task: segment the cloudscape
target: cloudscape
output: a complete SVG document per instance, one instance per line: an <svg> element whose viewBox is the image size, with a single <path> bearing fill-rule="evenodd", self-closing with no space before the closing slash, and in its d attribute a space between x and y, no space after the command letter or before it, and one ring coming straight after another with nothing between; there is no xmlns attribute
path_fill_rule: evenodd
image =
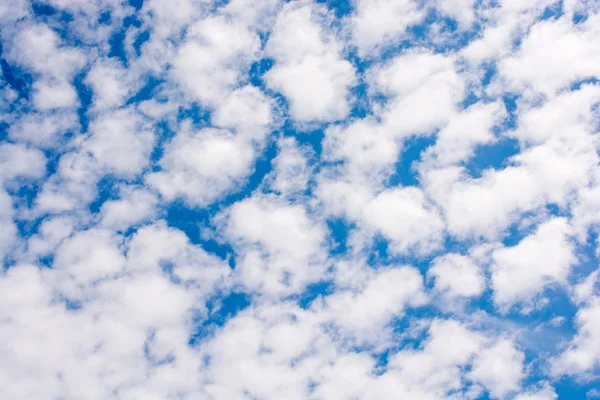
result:
<svg viewBox="0 0 600 400"><path fill-rule="evenodd" d="M0 2L0 383L1 400L271 400L600 399L600 2L591 0L8 0Z"/></svg>

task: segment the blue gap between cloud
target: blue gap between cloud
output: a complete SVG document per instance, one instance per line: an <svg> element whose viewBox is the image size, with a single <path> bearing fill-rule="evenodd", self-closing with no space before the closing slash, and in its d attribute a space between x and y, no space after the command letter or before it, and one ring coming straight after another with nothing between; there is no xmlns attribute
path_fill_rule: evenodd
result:
<svg viewBox="0 0 600 400"><path fill-rule="evenodd" d="M240 312L250 306L251 302L251 296L242 292L232 292L224 296L221 294L217 295L208 300L206 304L208 311L208 317L200 322L194 332L190 337L188 344L193 347L198 344L204 339L210 337L217 327L223 327L228 320L234 317Z"/></svg>

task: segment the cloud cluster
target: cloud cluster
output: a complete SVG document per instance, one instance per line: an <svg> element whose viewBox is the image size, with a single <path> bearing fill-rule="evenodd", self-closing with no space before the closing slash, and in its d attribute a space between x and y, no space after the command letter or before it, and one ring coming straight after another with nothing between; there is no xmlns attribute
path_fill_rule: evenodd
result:
<svg viewBox="0 0 600 400"><path fill-rule="evenodd" d="M600 40L600 7L593 1L357 0L353 1L207 0L19 1L0 4L0 399L495 399L546 400L596 397L600 390Z"/></svg>

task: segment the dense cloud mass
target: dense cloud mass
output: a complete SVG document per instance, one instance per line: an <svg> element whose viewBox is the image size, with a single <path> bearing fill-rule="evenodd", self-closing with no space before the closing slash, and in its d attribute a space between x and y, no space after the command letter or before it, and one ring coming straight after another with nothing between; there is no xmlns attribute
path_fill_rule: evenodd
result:
<svg viewBox="0 0 600 400"><path fill-rule="evenodd" d="M0 359L0 400L141 399L273 400L600 399L600 2L593 0L13 0L0 3Z"/></svg>

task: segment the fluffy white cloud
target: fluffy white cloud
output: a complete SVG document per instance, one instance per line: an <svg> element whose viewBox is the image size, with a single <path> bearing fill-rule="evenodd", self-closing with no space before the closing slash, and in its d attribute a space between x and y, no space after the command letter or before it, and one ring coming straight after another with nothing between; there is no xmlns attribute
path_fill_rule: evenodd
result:
<svg viewBox="0 0 600 400"><path fill-rule="evenodd" d="M96 281L113 278L123 271L125 263L125 258L119 249L120 244L119 237L113 237L109 231L94 229L77 233L63 241L56 251L53 266L56 270L59 278L57 284L68 297L73 296L75 300L81 300L85 295L84 289L89 285L93 285Z"/></svg>
<svg viewBox="0 0 600 400"><path fill-rule="evenodd" d="M426 134L447 124L450 117L456 112L457 104L461 101L464 94L465 84L463 79L457 72L454 64L456 60L453 56L432 53L425 50L414 50L401 55L393 59L385 65L375 67L368 72L370 87L373 91L389 97L388 103L383 106L380 112L382 121L385 127L395 137L402 137L418 134Z"/></svg>
<svg viewBox="0 0 600 400"><path fill-rule="evenodd" d="M536 389L531 390L525 393L518 394L515 398L517 400L554 400L558 397L554 390L548 384L544 384L542 388Z"/></svg>
<svg viewBox="0 0 600 400"><path fill-rule="evenodd" d="M361 55L369 55L379 51L387 45L394 44L399 41L409 26L418 24L426 16L426 10L417 1L411 0L403 0L399 1L389 0L378 0L374 1L364 0L359 0L356 4L357 9L351 20L351 26L354 43L358 48Z"/></svg>
<svg viewBox="0 0 600 400"><path fill-rule="evenodd" d="M586 186L590 179L590 172L596 167L598 155L588 146L576 142L574 146L566 146L558 140L551 140L541 145L530 148L511 158L512 164L503 169L489 169L484 172L482 177L475 179L466 177L464 168L453 167L431 170L424 176L425 192L431 195L442 207L450 231L459 237L473 236L497 237L523 213L534 210L547 202L562 206L567 204L571 194L578 188Z"/></svg>
<svg viewBox="0 0 600 400"><path fill-rule="evenodd" d="M100 168L105 168L109 171L125 178L131 178L142 171L148 163L154 142L154 133L150 124L134 111L130 109L123 109L108 114L104 114L92 121L89 128L91 135L82 146L83 150L88 151L98 163Z"/></svg>
<svg viewBox="0 0 600 400"><path fill-rule="evenodd" d="M119 397L130 398L149 390L162 398L183 390L197 393L199 381L181 387L182 382L167 377L201 367L202 361L188 345L189 336L193 333L192 315L205 313L204 302L228 274L229 266L192 245L183 233L159 225L142 228L127 244L119 243L121 239L106 231L95 229L76 233L59 246L52 269L27 265L14 266L0 276L0 283L4 296L0 311L4 323L0 331L0 336L7 345L0 354L12 363L10 368L2 368L0 393L7 398L22 397L54 398L59 397L83 397L93 399L110 397L119 392ZM163 271L163 263L170 263L170 273ZM70 303L78 309L66 308ZM186 285L176 284L179 279Z"/></svg>
<svg viewBox="0 0 600 400"><path fill-rule="evenodd" d="M20 145L5 143L0 146L0 181L10 180L16 178L26 178L33 179L43 177L46 171L46 159L43 153L39 150Z"/></svg>
<svg viewBox="0 0 600 400"><path fill-rule="evenodd" d="M333 33L327 31L327 11L323 8L306 2L288 3L279 15L273 31L266 46L266 55L272 57L276 64L265 76L266 83L271 88L282 93L290 103L290 112L293 119L301 123L314 121L323 122L343 119L350 111L350 100L348 90L355 82L354 67L340 56L341 46Z"/></svg>
<svg viewBox="0 0 600 400"><path fill-rule="evenodd" d="M284 138L279 143L279 152L277 156L273 161L274 170L272 174L269 186L273 190L282 194L292 196L301 194L306 190L311 173L311 168L309 164L309 150L299 146L294 138Z"/></svg>
<svg viewBox="0 0 600 400"><path fill-rule="evenodd" d="M513 48L514 40L526 34L527 30L535 23L537 18L542 15L545 9L553 4L555 0L537 0L526 2L511 0L503 0L495 6L489 3L482 10L483 17L487 20L482 33L479 37L469 43L462 53L468 61L476 64L497 59L501 59L509 54Z"/></svg>
<svg viewBox="0 0 600 400"><path fill-rule="evenodd" d="M563 218L554 218L540 225L533 234L525 238L514 247L503 248L495 250L492 255L493 261L491 282L494 292L494 300L499 307L506 308L519 301L526 301L542 291L545 286L553 282L563 283L567 278L570 268L577 260L574 254L573 246L569 239L570 228L567 221Z"/></svg>
<svg viewBox="0 0 600 400"><path fill-rule="evenodd" d="M517 349L511 341L506 339L499 341L491 347L484 350L478 355L474 362L470 377L484 385L489 391L491 396L495 398L503 398L509 393L514 392L520 389L520 383L525 374L523 370L524 354Z"/></svg>
<svg viewBox="0 0 600 400"><path fill-rule="evenodd" d="M477 146L493 143L496 139L491 132L492 127L500 122L505 115L503 108L498 102L485 104L478 103L468 108L451 119L448 124L438 132L436 143L425 151L420 169L424 170L437 166L446 166L466 161L472 156Z"/></svg>
<svg viewBox="0 0 600 400"><path fill-rule="evenodd" d="M19 32L14 40L11 58L30 69L41 76L41 80L36 81L34 85L35 91L33 100L36 107L41 110L45 110L77 106L78 100L77 95L70 81L74 74L86 64L86 56L81 50L62 45L59 37L49 26L40 24L29 26Z"/></svg>
<svg viewBox="0 0 600 400"><path fill-rule="evenodd" d="M18 0L13 3L9 4L4 4L0 5L0 17L3 23L12 22L16 21L21 18L25 17L28 13L29 5L25 0Z"/></svg>
<svg viewBox="0 0 600 400"><path fill-rule="evenodd" d="M322 307L324 311L341 329L341 335L348 334L357 337L358 342L371 341L375 338L379 339L383 335L384 329L393 317L400 317L408 306L420 306L426 303L427 298L423 291L423 280L418 270L410 267L397 267L378 271L365 280L358 289L338 292L324 299L323 304L312 308L318 310Z"/></svg>
<svg viewBox="0 0 600 400"><path fill-rule="evenodd" d="M451 0L449 1L437 1L436 4L437 9L456 20L463 29L469 28L475 19L476 10L474 8L475 0Z"/></svg>
<svg viewBox="0 0 600 400"><path fill-rule="evenodd" d="M4 257L18 237L17 227L14 223L13 218L14 213L12 197L4 190L0 191L0 192L0 240L0 259L4 261Z"/></svg>
<svg viewBox="0 0 600 400"><path fill-rule="evenodd" d="M302 289L307 284L317 280L324 271L322 248L325 236L325 230L321 224L311 220L303 206L291 204L269 196L265 197L253 197L236 203L221 216L224 234L238 246L241 257L236 268L242 284L253 290L259 290L266 295L290 294Z"/></svg>
<svg viewBox="0 0 600 400"><path fill-rule="evenodd" d="M443 236L444 225L438 211L428 203L419 189L410 187L392 190L381 193L366 205L362 218L366 225L380 233L391 240L393 250L402 253L408 250L416 250L416 252L425 254L439 247Z"/></svg>
<svg viewBox="0 0 600 400"><path fill-rule="evenodd" d="M432 398L442 398L452 390L461 387L463 378L459 368L471 363L475 354L482 349L485 338L478 333L472 332L456 321L434 320L428 330L428 336L420 349L405 349L392 356L388 363L388 370L382 377L381 381L396 378L399 382L399 388L407 395L420 395ZM452 342L452 346L447 345Z"/></svg>
<svg viewBox="0 0 600 400"><path fill-rule="evenodd" d="M26 115L10 126L8 134L10 138L16 141L29 143L42 148L47 148L58 147L66 142L64 135L69 132L79 132L79 126L76 113L68 112L66 113L52 113L47 115L34 113Z"/></svg>
<svg viewBox="0 0 600 400"><path fill-rule="evenodd" d="M357 223L371 237L380 234L385 238L390 240L391 249L394 253L405 254L413 252L419 255L425 255L435 250L440 246L444 236L445 225L438 210L424 195L420 189L412 187L389 189L377 194L372 193L370 189L365 187L354 187L347 183L341 182L322 181L320 185L318 195L324 202L328 213L335 216L343 216Z"/></svg>
<svg viewBox="0 0 600 400"><path fill-rule="evenodd" d="M96 185L101 175L101 171L96 169L97 164L90 154L77 152L72 152L63 155L58 163L57 172L46 181L35 200L38 212L43 213L57 213L74 210L88 204L95 199L96 191Z"/></svg>
<svg viewBox="0 0 600 400"><path fill-rule="evenodd" d="M110 200L105 202L102 206L100 211L101 217L101 225L117 230L125 231L129 227L152 219L157 213L157 201L156 197L147 191L141 188L131 187L122 187L120 190L120 198L116 200Z"/></svg>
<svg viewBox="0 0 600 400"><path fill-rule="evenodd" d="M258 35L247 27L224 16L212 16L199 21L187 29L186 40L178 49L174 58L172 73L174 78L182 88L189 92L195 100L207 105L213 105L220 100L239 83L250 63L254 58L259 49L260 43Z"/></svg>
<svg viewBox="0 0 600 400"><path fill-rule="evenodd" d="M572 18L565 16L556 21L546 21L535 24L531 29L528 36L524 39L516 55L501 61L499 69L503 77L507 79L509 88L516 91L526 91L531 90L547 95L551 95L559 89L564 88L575 81L600 75L598 65L600 57L600 46L595 38L600 34L599 27L600 16L594 15L582 24L573 25Z"/></svg>
<svg viewBox="0 0 600 400"><path fill-rule="evenodd" d="M86 77L86 81L92 88L94 105L94 109L100 111L106 109L120 106L125 102L126 98L130 93L132 85L127 76L127 72L120 64L120 62L113 58L108 60L100 59L95 62Z"/></svg>
<svg viewBox="0 0 600 400"><path fill-rule="evenodd" d="M163 156L159 163L161 170L146 176L146 182L151 186L157 189L168 202L180 198L193 205L208 205L225 193L233 189L238 182L250 173L255 155L255 150L252 144L240 136L235 136L228 131L210 128L206 128L196 132L192 132L190 126L183 126L180 131L165 148Z"/></svg>
<svg viewBox="0 0 600 400"><path fill-rule="evenodd" d="M589 372L600 362L600 347L596 338L600 333L600 298L594 296L584 307L580 308L576 316L576 322L578 331L566 350L552 363L552 370L555 375L568 374L577 375Z"/></svg>
<svg viewBox="0 0 600 400"><path fill-rule="evenodd" d="M481 295L485 287L485 279L482 271L469 257L458 254L446 254L446 255L436 258L428 271L428 275L435 278L435 289L444 295L450 297L471 297Z"/></svg>
<svg viewBox="0 0 600 400"><path fill-rule="evenodd" d="M599 304L600 158L600 85L600 8L592 1L359 0L348 2L257 0L144 0L51 0L31 3L18 0L0 6L0 298L0 398L13 399L376 399L477 399L555 400L574 388L593 397L600 356Z"/></svg>
<svg viewBox="0 0 600 400"><path fill-rule="evenodd" d="M34 86L36 91L34 101L35 106L40 110L49 110L59 108L65 108L74 107L78 101L77 95L72 86L65 82L51 83L36 82Z"/></svg>
<svg viewBox="0 0 600 400"><path fill-rule="evenodd" d="M501 339L492 339L471 330L454 320L434 320L428 330L428 336L420 349L403 350L393 355L388 362L387 371L377 379L367 392L369 397L386 398L393 398L394 394L401 393L405 396L432 399L448 398L462 388L469 381L483 385L494 398L503 398L509 393L519 389L519 382L522 377L522 368L523 354L516 350L510 341ZM464 395L468 398L476 398L481 394L475 386ZM471 372L464 374L463 369L470 365ZM499 372L503 375L494 375Z"/></svg>
<svg viewBox="0 0 600 400"><path fill-rule="evenodd" d="M213 123L223 128L235 130L239 135L243 135L261 141L268 132L274 121L272 101L259 89L250 85L235 90L217 106L212 119Z"/></svg>
<svg viewBox="0 0 600 400"><path fill-rule="evenodd" d="M141 228L128 244L128 267L136 271L153 271L167 267L172 275L171 280L182 280L190 290L197 290L200 297L205 298L217 287L223 284L223 279L229 275L230 269L227 263L208 253L200 247L191 244L188 237L182 232L175 229L167 228L163 221Z"/></svg>
<svg viewBox="0 0 600 400"><path fill-rule="evenodd" d="M388 170L398 158L399 146L386 130L379 125L371 118L354 122L347 126L337 125L327 129L323 143L323 156L326 161L343 161L345 172L352 181L358 183L371 184L380 180L382 176L389 174Z"/></svg>
<svg viewBox="0 0 600 400"><path fill-rule="evenodd" d="M62 154L55 172L44 184L41 191L36 198L39 213L72 211L87 205L94 199L97 191L96 185L105 173L131 181L147 167L154 142L154 133L151 125L132 109L126 108L103 114L91 121L88 134L74 138L72 151Z"/></svg>
<svg viewBox="0 0 600 400"><path fill-rule="evenodd" d="M59 244L73 233L75 226L75 222L73 218L63 216L45 219L41 225L37 234L29 238L27 245L28 254L35 258L49 255L54 253Z"/></svg>
<svg viewBox="0 0 600 400"><path fill-rule="evenodd" d="M519 126L511 135L523 142L529 144L541 144L553 138L559 139L567 145L573 146L579 142L591 139L598 116L592 111L600 99L600 86L591 84L585 84L578 90L562 93L539 106L529 107L525 105L520 113Z"/></svg>
<svg viewBox="0 0 600 400"><path fill-rule="evenodd" d="M574 286L573 291L573 299L576 304L582 304L593 298L595 291L595 287L598 282L599 270L596 270L591 273L581 282Z"/></svg>
<svg viewBox="0 0 600 400"><path fill-rule="evenodd" d="M508 340L485 336L454 320L435 320L427 325L427 336L422 345L390 354L387 365L382 373L377 373L374 359L364 352L350 352L337 335L319 324L320 318L315 309L305 311L285 302L277 304L265 304L246 310L230 320L221 331L202 346L203 355L209 359L204 372L208 383L205 389L209 397L232 398L248 394L268 399L284 396L295 399L305 398L316 399L322 398L343 399L349 397L392 399L400 395L410 398L442 399L457 393L464 384L475 381L492 390L495 396L504 396L519 388L522 354L515 349ZM512 371L499 378L483 374L472 376L463 370L473 367L483 372L481 365L492 362L496 370L508 369ZM468 398L478 397L482 389L470 391ZM276 378L263 381L257 378L266 376Z"/></svg>

